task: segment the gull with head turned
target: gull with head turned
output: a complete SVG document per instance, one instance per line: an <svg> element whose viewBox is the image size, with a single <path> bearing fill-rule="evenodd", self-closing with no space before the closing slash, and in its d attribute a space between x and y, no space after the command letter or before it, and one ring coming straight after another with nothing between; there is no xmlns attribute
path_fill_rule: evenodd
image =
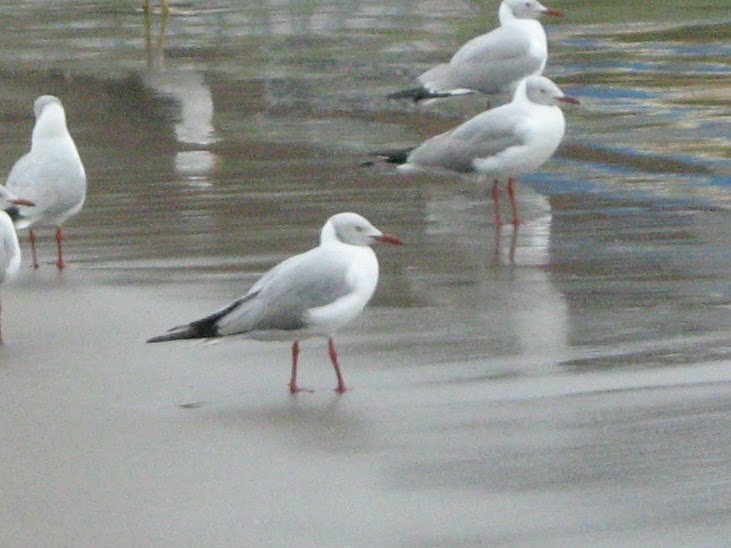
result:
<svg viewBox="0 0 731 548"><path fill-rule="evenodd" d="M55 226L58 257L56 263L59 270L65 267L62 249L63 232L62 224L81 210L86 196L86 174L74 141L68 131L64 107L57 97L45 94L34 101L35 124L32 134L31 149L15 163L6 181L6 187L13 193L35 203L36 207L28 208L22 206L11 209L10 214L18 228L29 228L33 264L34 268L38 268L34 228L40 226Z"/></svg>

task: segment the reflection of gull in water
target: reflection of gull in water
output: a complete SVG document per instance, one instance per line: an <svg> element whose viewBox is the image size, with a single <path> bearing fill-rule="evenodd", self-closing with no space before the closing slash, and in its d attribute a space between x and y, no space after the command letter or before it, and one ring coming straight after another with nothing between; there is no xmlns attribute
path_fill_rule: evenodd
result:
<svg viewBox="0 0 731 548"><path fill-rule="evenodd" d="M143 79L146 86L152 89L159 95L173 99L180 107L178 118L174 126L175 135L178 142L187 145L207 146L215 142L213 121L214 105L211 92L202 74L195 67L167 67L162 49L149 49L148 70ZM194 177L210 173L215 165L215 157L210 151L199 149L178 152L176 156L176 169L179 173Z"/></svg>
<svg viewBox="0 0 731 548"><path fill-rule="evenodd" d="M410 270L414 292L433 305L435 314L424 314L425 331L442 331L448 340L458 340L460 351L477 344L480 349L471 351L510 362L522 371L525 364L534 367L559 362L568 345L568 311L564 296L554 285L545 267L549 262L549 246L552 217L545 197L527 188L520 196L520 204L531 217L531 221L515 230L510 226L494 235L486 230L485 210L489 208L489 201L455 193L438 184L422 186L426 213L425 246L435 251L428 255L428 261Z"/></svg>

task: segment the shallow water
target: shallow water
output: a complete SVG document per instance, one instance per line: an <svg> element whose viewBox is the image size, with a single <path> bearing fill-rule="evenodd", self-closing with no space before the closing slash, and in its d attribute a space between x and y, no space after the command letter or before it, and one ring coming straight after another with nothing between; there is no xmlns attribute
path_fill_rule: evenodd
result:
<svg viewBox="0 0 731 548"><path fill-rule="evenodd" d="M172 15L145 17L136 2L21 1L0 8L0 133L0 161L7 171L28 146L34 97L47 92L61 96L89 177L89 195L84 211L67 225L69 269L58 275L49 265L2 287L4 346L0 351L1 474L4 479L1 545L196 545L286 544L319 545L719 545L729 537L729 452L731 259L729 97L731 14L723 0L690 7L677 0L650 9L631 2L556 1L567 17L547 23L551 56L546 73L583 104L567 110L568 134L559 152L541 172L521 179L518 198L525 224L496 231L487 193L465 182L426 176L402 176L385 167L360 168L371 150L414 144L480 111L484 97L418 108L383 98L495 22L495 6L466 2L174 2ZM349 393L338 398L322 341L306 343L300 380L318 391L292 399L286 392L288 348L258 343L144 345L145 338L213 310L239 295L274 262L313 245L324 218L341 210L356 210L408 242L402 249L379 248L382 275L378 293L362 318L337 338ZM55 250L48 230L40 253L50 263Z"/></svg>

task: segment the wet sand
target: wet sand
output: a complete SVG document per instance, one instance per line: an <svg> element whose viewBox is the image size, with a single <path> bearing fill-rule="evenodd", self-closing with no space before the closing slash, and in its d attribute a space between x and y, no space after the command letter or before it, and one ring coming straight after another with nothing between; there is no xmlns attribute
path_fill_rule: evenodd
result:
<svg viewBox="0 0 731 548"><path fill-rule="evenodd" d="M557 157L517 188L524 225L496 230L486 190L463 181L401 176L384 167L359 168L373 149L409 144L449 127L481 105L480 100L424 110L388 102L383 95L484 26L472 7L449 1L433 12L408 3L394 21L389 5L329 2L317 9L260 4L242 9L222 0L170 17L163 51L153 48L161 21L154 19L148 41L137 5L101 9L93 2L17 3L0 12L9 29L0 58L0 164L7 170L28 147L34 96L48 92L61 96L91 183L86 207L67 227L69 268L60 274L48 263L35 273L25 265L18 279L1 287L4 344L0 349L0 546L283 546L629 546L724 545L731 536L728 415L731 405L731 223L729 216L728 114L719 83L729 72L725 46L707 36L717 22L671 2L643 27L621 24L629 4L602 13L599 24L583 5L573 19L550 27L553 76L585 105L567 112L569 134ZM371 307L336 339L349 392L338 396L323 340L303 343L300 379L314 394L288 395L289 345L251 342L144 344L146 338L227 305L277 261L313 246L323 220L341 210L356 210L407 242L399 249L378 248L382 277ZM49 231L44 231L40 258L50 263L54 250Z"/></svg>
<svg viewBox="0 0 731 548"><path fill-rule="evenodd" d="M585 371L555 367L562 355L542 356L527 351L483 358L430 361L419 350L411 311L377 306L338 340L346 379L353 389L341 397L333 392L334 380L321 340L304 345L301 380L317 392L293 397L287 393L288 345L248 343L144 345L144 338L171 324L219 306L206 285L152 286L125 283L119 276L72 267L59 276L49 267L35 273L26 271L17 286L3 295L7 344L0 350L5 397L0 412L3 441L0 451L4 498L0 544L17 546L62 545L387 545L541 545L722 544L729 534L727 468L729 437L727 426L731 388L727 361L700 362L672 367L630 367L626 359L614 359L616 367ZM674 340L674 347L719 343L702 338Z"/></svg>

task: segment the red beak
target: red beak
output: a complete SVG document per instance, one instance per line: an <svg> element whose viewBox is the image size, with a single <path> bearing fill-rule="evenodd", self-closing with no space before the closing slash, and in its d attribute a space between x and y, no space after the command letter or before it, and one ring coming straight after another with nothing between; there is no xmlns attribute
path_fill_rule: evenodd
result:
<svg viewBox="0 0 731 548"><path fill-rule="evenodd" d="M563 13L561 11L549 8L543 13L546 15L554 16L559 17L563 17Z"/></svg>
<svg viewBox="0 0 731 548"><path fill-rule="evenodd" d="M35 203L29 200L28 200L20 198L19 199L9 200L12 204L16 205L29 206L35 206Z"/></svg>
<svg viewBox="0 0 731 548"><path fill-rule="evenodd" d="M566 95L557 99L559 101L572 104L580 104L580 100L576 98L571 96L566 96Z"/></svg>
<svg viewBox="0 0 731 548"><path fill-rule="evenodd" d="M399 238L393 235L387 234L382 234L382 235L374 237L374 239L380 242L386 243L394 245L403 245L403 241Z"/></svg>

